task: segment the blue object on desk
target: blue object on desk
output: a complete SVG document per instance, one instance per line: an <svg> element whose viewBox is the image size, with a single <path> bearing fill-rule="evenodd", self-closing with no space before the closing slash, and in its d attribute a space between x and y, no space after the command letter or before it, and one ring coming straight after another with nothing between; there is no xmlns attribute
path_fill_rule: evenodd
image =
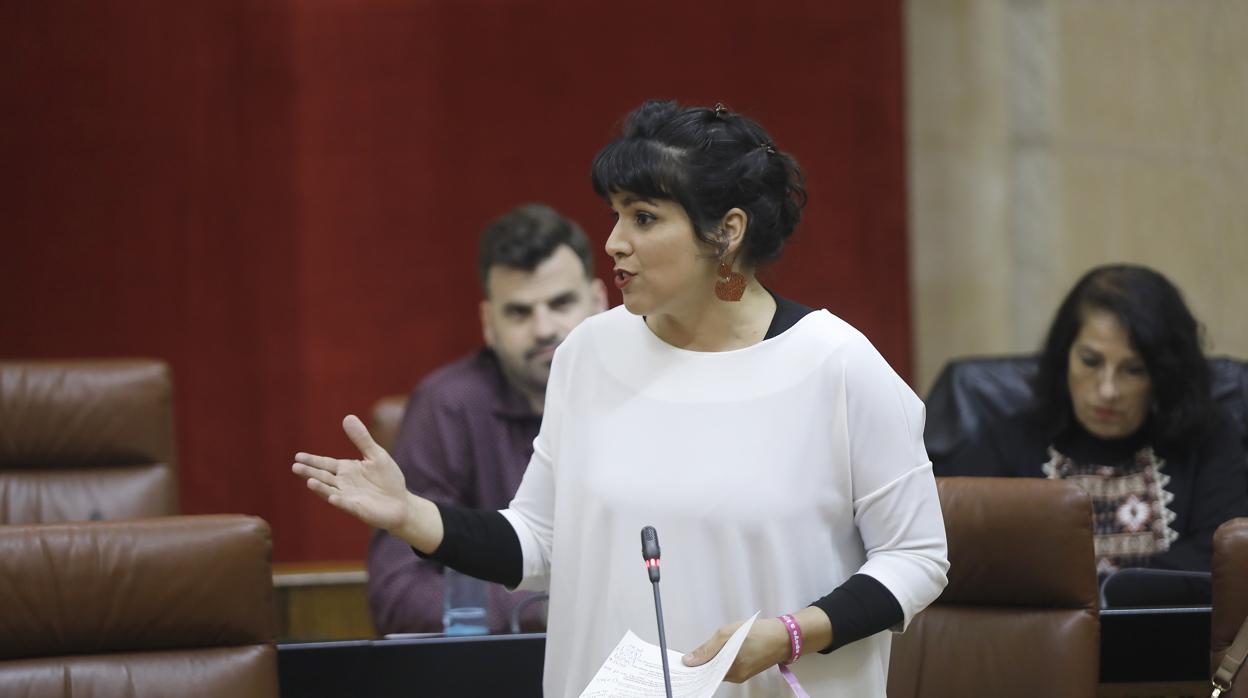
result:
<svg viewBox="0 0 1248 698"><path fill-rule="evenodd" d="M444 598L443 631L447 636L465 636L488 635L490 630L487 614L489 591L487 582L459 572L448 567L444 571Z"/></svg>

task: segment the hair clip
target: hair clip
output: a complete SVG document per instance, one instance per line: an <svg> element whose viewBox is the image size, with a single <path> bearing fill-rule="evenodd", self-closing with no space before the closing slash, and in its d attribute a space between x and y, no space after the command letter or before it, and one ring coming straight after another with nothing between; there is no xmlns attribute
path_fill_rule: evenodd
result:
<svg viewBox="0 0 1248 698"><path fill-rule="evenodd" d="M765 150L766 153L770 155L775 155L777 152L775 148L772 143L768 142L760 142L759 147Z"/></svg>
<svg viewBox="0 0 1248 698"><path fill-rule="evenodd" d="M728 114L728 110L723 103L718 102L713 106L714 116L718 118L722 118Z"/></svg>

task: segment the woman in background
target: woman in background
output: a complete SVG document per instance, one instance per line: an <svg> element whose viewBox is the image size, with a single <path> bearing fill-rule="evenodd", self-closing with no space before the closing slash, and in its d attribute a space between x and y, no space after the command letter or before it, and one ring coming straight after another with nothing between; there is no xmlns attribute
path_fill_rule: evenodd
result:
<svg viewBox="0 0 1248 698"><path fill-rule="evenodd" d="M1034 405L1019 416L981 428L977 441L957 459L956 469L942 463L935 474L1029 476L1070 480L1092 495L1097 572L1102 578L1124 568L1209 571L1214 530L1226 520L1248 514L1247 459L1238 429L1212 399L1208 363L1201 350L1198 325L1176 287L1157 271L1137 265L1112 265L1091 269L1070 291L1058 309L1039 358ZM1133 587L1131 603L1195 600L1209 592L1184 583L1166 583L1163 576Z"/></svg>

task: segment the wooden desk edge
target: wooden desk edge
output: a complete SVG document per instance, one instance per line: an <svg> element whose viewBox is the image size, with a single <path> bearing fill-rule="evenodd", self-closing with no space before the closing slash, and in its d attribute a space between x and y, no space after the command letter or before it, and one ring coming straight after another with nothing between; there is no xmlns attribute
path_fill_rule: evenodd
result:
<svg viewBox="0 0 1248 698"><path fill-rule="evenodd" d="M278 563L273 565L273 585L278 588L345 585L367 585L368 575L363 562L314 562L312 563Z"/></svg>

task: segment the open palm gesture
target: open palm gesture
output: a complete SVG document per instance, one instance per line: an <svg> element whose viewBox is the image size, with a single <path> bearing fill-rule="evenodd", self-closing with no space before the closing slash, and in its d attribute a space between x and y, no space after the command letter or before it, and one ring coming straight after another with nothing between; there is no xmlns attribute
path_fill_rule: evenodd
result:
<svg viewBox="0 0 1248 698"><path fill-rule="evenodd" d="M336 507L358 518L372 527L393 531L410 526L414 505L413 496L407 491L403 474L394 460L373 438L359 418L349 414L343 421L343 429L360 453L361 459L341 459L298 452L291 470L306 479L308 488Z"/></svg>

